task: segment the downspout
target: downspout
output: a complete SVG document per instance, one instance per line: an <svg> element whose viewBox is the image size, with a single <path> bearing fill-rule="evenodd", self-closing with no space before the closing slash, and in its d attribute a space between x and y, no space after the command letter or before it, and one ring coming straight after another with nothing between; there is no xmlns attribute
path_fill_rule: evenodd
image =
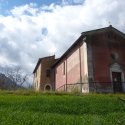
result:
<svg viewBox="0 0 125 125"><path fill-rule="evenodd" d="M81 64L81 53L80 44L79 47L79 63L80 67L79 65L80 69L80 81L81 87L80 91L82 92L82 77Z"/></svg>
<svg viewBox="0 0 125 125"><path fill-rule="evenodd" d="M53 86L53 91L57 90L55 88L55 81L56 83L55 79L56 75L56 70L55 72L56 68L54 68L53 70L52 68L52 72L51 76L52 74L51 81L53 85L52 88Z"/></svg>
<svg viewBox="0 0 125 125"><path fill-rule="evenodd" d="M67 91L67 58L66 56L66 61L65 65L66 71L66 93Z"/></svg>

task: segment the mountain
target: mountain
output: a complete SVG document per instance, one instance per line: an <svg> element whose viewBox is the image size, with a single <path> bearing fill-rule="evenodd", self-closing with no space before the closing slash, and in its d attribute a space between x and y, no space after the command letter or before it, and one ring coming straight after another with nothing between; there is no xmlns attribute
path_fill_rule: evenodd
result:
<svg viewBox="0 0 125 125"><path fill-rule="evenodd" d="M1 72L0 74L0 89L7 90L14 90L20 88L20 86L18 85L9 78L3 74Z"/></svg>

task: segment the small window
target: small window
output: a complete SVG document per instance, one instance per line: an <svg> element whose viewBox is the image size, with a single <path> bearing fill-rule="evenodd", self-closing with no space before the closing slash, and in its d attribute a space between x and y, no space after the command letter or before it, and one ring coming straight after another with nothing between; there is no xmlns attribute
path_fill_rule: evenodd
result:
<svg viewBox="0 0 125 125"><path fill-rule="evenodd" d="M45 88L46 91L50 91L51 89L50 85L47 85Z"/></svg>
<svg viewBox="0 0 125 125"><path fill-rule="evenodd" d="M47 69L46 72L46 77L50 77L50 69Z"/></svg>
<svg viewBox="0 0 125 125"><path fill-rule="evenodd" d="M118 53L114 52L112 54L111 52L111 57L113 60L117 60L119 57Z"/></svg>
<svg viewBox="0 0 125 125"><path fill-rule="evenodd" d="M115 35L114 34L114 39L117 40L117 36Z"/></svg>
<svg viewBox="0 0 125 125"><path fill-rule="evenodd" d="M63 64L63 75L65 75L65 61Z"/></svg>
<svg viewBox="0 0 125 125"><path fill-rule="evenodd" d="M108 38L111 39L111 34L108 34Z"/></svg>
<svg viewBox="0 0 125 125"><path fill-rule="evenodd" d="M34 88L36 88L36 82L34 82Z"/></svg>

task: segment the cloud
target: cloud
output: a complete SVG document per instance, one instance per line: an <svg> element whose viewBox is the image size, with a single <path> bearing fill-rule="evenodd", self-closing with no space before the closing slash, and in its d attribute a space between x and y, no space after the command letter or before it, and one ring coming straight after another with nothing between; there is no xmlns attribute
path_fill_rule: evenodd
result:
<svg viewBox="0 0 125 125"><path fill-rule="evenodd" d="M33 16L34 15L37 13L38 9L34 7L36 7L38 6L34 3L29 3L31 4L27 4L23 6L17 7L19 6L14 7L10 12L15 16L29 15Z"/></svg>
<svg viewBox="0 0 125 125"><path fill-rule="evenodd" d="M81 32L88 30L92 30L92 29L104 27L109 25L109 21L114 26L120 30L124 32L125 22L125 11L124 4L125 6L125 1L121 0L107 0L109 1L103 0L86 0L83 4L79 5L68 5L64 6L52 4L49 6L43 6L39 7L34 4L29 4L22 6L15 7L8 12L10 13L8 16L0 15L0 34L1 32L0 39L0 65L14 65L22 67L27 73L32 72L37 62L38 58L51 55L56 54L56 58L57 57L61 56L76 39L80 36ZM76 0L73 1L76 2ZM78 1L81 2L81 0Z"/></svg>
<svg viewBox="0 0 125 125"><path fill-rule="evenodd" d="M85 1L83 0L62 0L62 5L72 5L81 4Z"/></svg>

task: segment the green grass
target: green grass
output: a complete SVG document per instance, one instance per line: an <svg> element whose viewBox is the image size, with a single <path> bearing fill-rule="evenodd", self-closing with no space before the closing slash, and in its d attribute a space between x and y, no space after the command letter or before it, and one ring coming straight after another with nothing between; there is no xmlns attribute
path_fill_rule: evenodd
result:
<svg viewBox="0 0 125 125"><path fill-rule="evenodd" d="M99 94L93 94L79 95L55 93L38 93L22 91L20 92L9 92L1 91L0 94L0 125L125 125L125 102L119 99L119 97L125 98L125 95L116 95L109 94L105 95Z"/></svg>

